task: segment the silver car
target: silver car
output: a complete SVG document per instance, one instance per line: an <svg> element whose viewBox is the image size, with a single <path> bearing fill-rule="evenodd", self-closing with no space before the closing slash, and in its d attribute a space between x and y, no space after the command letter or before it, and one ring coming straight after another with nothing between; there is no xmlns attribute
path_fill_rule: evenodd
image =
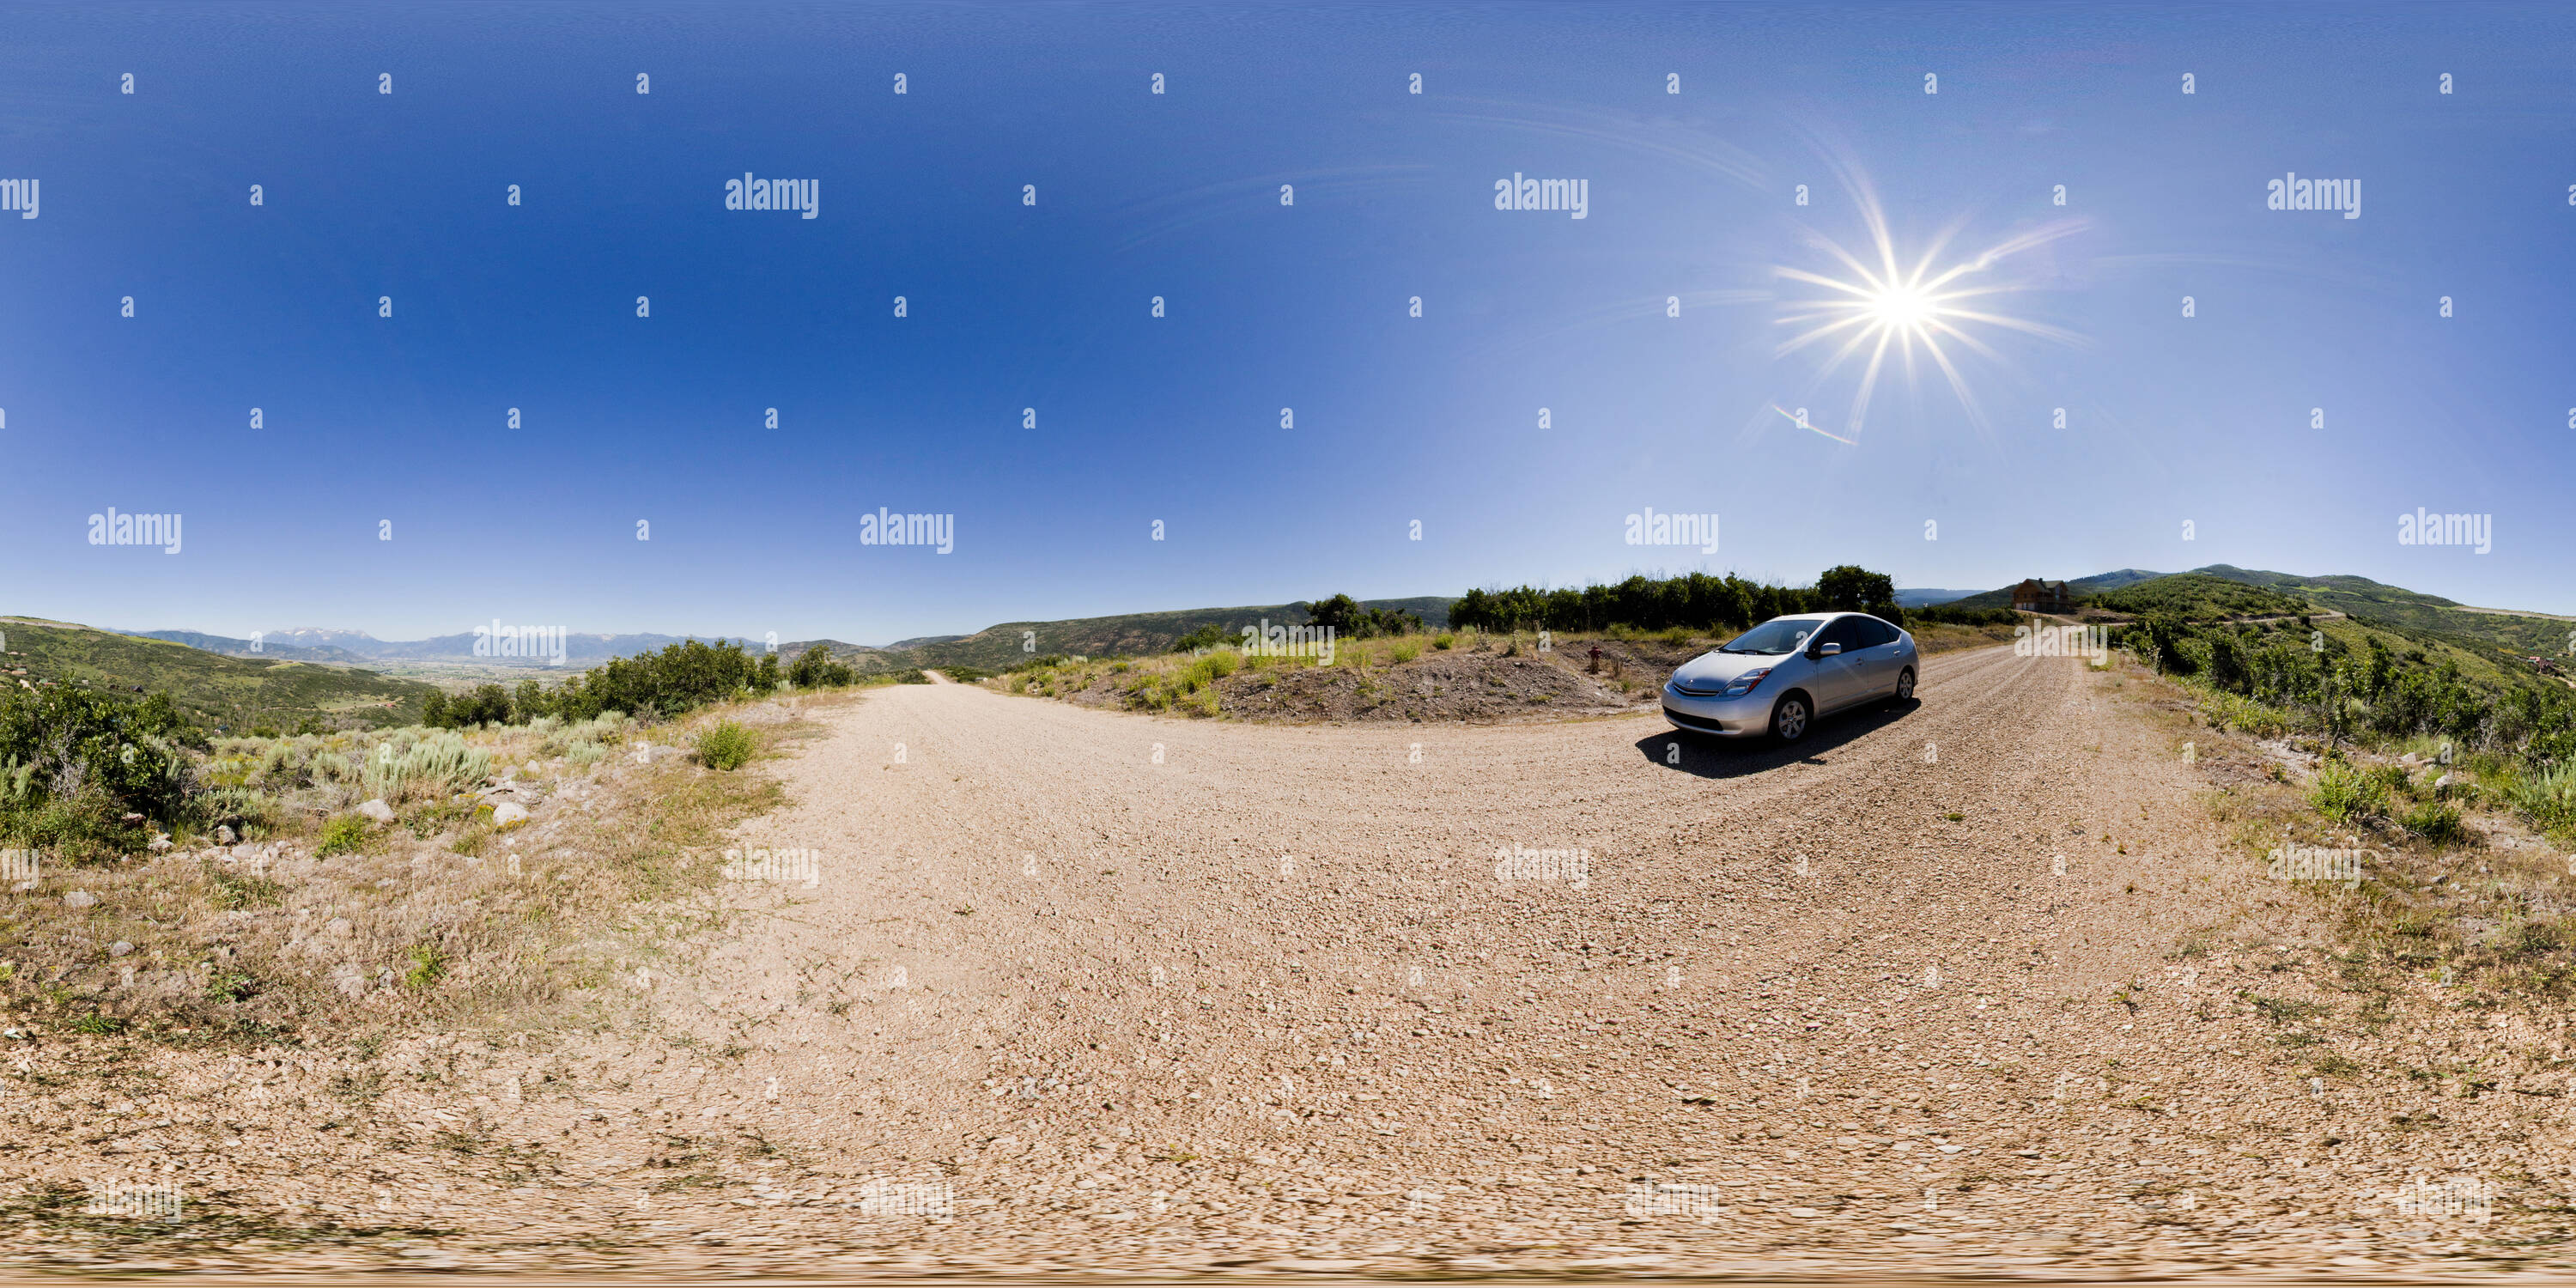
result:
<svg viewBox="0 0 2576 1288"><path fill-rule="evenodd" d="M1916 685L1918 650L1911 634L1877 617L1860 613L1823 613L1774 618L1678 668L1662 691L1663 711L1671 724L1683 730L1725 737L1774 736L1785 744L1803 739L1816 717L1872 701L1911 699Z"/></svg>

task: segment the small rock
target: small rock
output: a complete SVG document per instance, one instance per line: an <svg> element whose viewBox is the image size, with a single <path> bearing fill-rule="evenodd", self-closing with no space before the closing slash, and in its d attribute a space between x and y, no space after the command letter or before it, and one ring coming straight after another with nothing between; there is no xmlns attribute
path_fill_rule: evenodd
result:
<svg viewBox="0 0 2576 1288"><path fill-rule="evenodd" d="M378 798L369 800L356 807L357 813L380 824L389 825L395 821L395 812L384 800Z"/></svg>
<svg viewBox="0 0 2576 1288"><path fill-rule="evenodd" d="M111 944L107 950L112 957L121 957L134 951L134 946L129 942L120 940Z"/></svg>
<svg viewBox="0 0 2576 1288"><path fill-rule="evenodd" d="M164 853L174 847L170 837L164 833L155 833L148 843L147 848L154 853Z"/></svg>
<svg viewBox="0 0 2576 1288"><path fill-rule="evenodd" d="M493 825L496 830L505 829L527 822L530 816L526 807L514 802L505 801L494 806Z"/></svg>
<svg viewBox="0 0 2576 1288"><path fill-rule="evenodd" d="M235 832L227 825L218 825L214 831L214 837L217 845L228 846L235 844L238 838Z"/></svg>
<svg viewBox="0 0 2576 1288"><path fill-rule="evenodd" d="M92 907L98 903L97 898L86 891L76 890L63 897L63 902L66 907L77 909Z"/></svg>
<svg viewBox="0 0 2576 1288"><path fill-rule="evenodd" d="M2447 787L2453 780L2453 775L2447 772L2439 776L2432 785L2437 792Z"/></svg>

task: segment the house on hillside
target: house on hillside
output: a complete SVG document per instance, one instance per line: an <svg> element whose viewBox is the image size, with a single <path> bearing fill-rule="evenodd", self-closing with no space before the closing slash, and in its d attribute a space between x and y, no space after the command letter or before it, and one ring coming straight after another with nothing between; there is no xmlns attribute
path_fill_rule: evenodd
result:
<svg viewBox="0 0 2576 1288"><path fill-rule="evenodd" d="M2064 613L2073 611L2073 600L2064 581L2051 582L2027 578L2015 587L2012 593L2013 607L2016 611L2048 613Z"/></svg>

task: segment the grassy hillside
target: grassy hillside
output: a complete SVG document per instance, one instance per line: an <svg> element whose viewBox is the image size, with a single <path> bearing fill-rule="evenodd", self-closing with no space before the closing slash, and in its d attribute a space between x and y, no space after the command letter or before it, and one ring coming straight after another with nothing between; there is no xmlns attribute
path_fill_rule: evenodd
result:
<svg viewBox="0 0 2576 1288"><path fill-rule="evenodd" d="M2167 574L2135 569L2123 569L2118 571L2067 581L2070 594L2080 599L2090 595L2111 591L2163 577ZM2011 608L2013 587L2008 586L1951 601L1945 606L1963 609Z"/></svg>
<svg viewBox="0 0 2576 1288"><path fill-rule="evenodd" d="M2491 650L2561 659L2567 655L2576 624L2545 617L2473 610L2451 600L2348 575L2306 577L2213 564L2195 572L2301 595L2319 606L2394 626L2483 642Z"/></svg>
<svg viewBox="0 0 2576 1288"><path fill-rule="evenodd" d="M369 671L287 659L226 656L172 641L119 634L71 624L20 618L0 618L0 633L6 633L8 684L52 682L81 687L168 692L183 712L207 728L239 733L261 725L290 730L310 717L332 727L382 727L416 722L431 686L388 678Z"/></svg>
<svg viewBox="0 0 2576 1288"><path fill-rule="evenodd" d="M2294 616L2312 612L2309 602L2298 595L2197 572L2160 577L2090 596L2089 605L2109 611L2135 616L2158 613L2195 621Z"/></svg>

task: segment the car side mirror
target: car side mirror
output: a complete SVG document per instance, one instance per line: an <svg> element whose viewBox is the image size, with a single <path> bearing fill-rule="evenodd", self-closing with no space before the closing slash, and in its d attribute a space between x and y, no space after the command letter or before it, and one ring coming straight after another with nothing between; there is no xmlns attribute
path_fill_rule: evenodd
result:
<svg viewBox="0 0 2576 1288"><path fill-rule="evenodd" d="M1828 642L1817 645L1816 655L1820 657L1839 655L1842 651L1842 645L1838 642Z"/></svg>

